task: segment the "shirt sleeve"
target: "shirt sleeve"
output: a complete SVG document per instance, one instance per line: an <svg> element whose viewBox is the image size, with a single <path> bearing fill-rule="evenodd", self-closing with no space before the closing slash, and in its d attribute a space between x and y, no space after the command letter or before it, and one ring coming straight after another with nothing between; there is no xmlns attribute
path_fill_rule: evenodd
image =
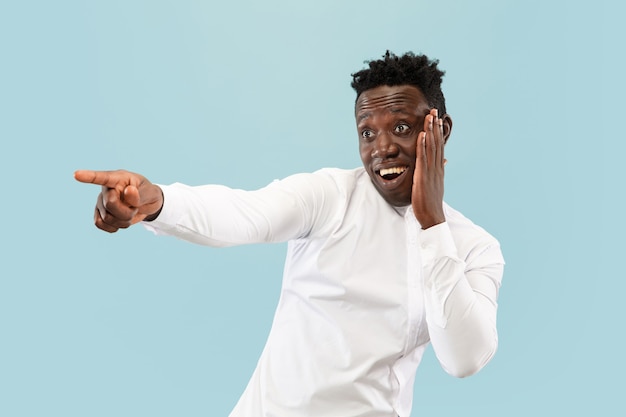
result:
<svg viewBox="0 0 626 417"><path fill-rule="evenodd" d="M420 246L424 276L424 293L427 323L432 345L436 355L443 368L450 374L457 377L469 376L477 372L486 365L496 352L498 341L496 325L497 298L503 272L504 263L498 243L492 238L476 245L465 260L460 258L449 225L445 222L422 231L420 235Z"/></svg>
<svg viewBox="0 0 626 417"><path fill-rule="evenodd" d="M216 247L221 247L264 242L281 242L296 238L309 237L324 233L332 223L339 199L339 192L336 184L329 175L315 174L298 174L276 182L256 191L246 191L218 185L190 186L178 183L168 186L161 186L164 196L164 204L161 212L155 221L143 223L146 228L157 234L171 235L194 243Z"/></svg>

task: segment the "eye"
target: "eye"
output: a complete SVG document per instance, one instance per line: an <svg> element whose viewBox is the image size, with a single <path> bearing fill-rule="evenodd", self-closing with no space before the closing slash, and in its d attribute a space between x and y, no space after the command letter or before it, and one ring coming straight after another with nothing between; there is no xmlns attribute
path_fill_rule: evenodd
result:
<svg viewBox="0 0 626 417"><path fill-rule="evenodd" d="M366 140L370 140L373 139L374 135L373 131L369 129L364 129L361 133L361 137Z"/></svg>
<svg viewBox="0 0 626 417"><path fill-rule="evenodd" d="M398 125L397 125L394 130L394 132L400 134L404 134L408 132L410 128L408 124L403 123Z"/></svg>

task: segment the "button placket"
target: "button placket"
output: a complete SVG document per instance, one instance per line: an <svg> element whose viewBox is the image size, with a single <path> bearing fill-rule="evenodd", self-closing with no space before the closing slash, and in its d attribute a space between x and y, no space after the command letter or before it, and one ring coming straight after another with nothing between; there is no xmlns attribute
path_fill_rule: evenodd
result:
<svg viewBox="0 0 626 417"><path fill-rule="evenodd" d="M407 341L405 351L410 352L416 347L422 325L424 308L423 299L423 289L420 254L418 239L419 225L410 208L405 215L405 222L407 237L407 301L408 323Z"/></svg>

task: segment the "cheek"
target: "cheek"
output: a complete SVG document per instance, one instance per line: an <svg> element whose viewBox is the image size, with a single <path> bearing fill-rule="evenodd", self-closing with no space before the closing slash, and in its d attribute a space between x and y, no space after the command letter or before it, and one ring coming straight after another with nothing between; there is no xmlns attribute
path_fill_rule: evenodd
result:
<svg viewBox="0 0 626 417"><path fill-rule="evenodd" d="M406 143L401 145L401 151L406 155L412 158L416 158L416 141L411 141L410 143Z"/></svg>
<svg viewBox="0 0 626 417"><path fill-rule="evenodd" d="M361 144L360 146L359 144L359 151L361 159L364 163L369 162L371 159L371 152L372 150L370 145L365 145Z"/></svg>

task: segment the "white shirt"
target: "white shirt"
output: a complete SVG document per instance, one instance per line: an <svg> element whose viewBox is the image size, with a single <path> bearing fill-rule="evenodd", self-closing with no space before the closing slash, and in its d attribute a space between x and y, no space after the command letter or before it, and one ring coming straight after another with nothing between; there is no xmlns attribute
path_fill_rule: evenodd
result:
<svg viewBox="0 0 626 417"><path fill-rule="evenodd" d="M410 207L403 209L392 208L377 192L363 168L351 170L325 169L312 174L294 175L256 191L242 191L214 185L191 187L180 184L163 187L165 203L158 219L144 225L159 234L168 234L203 245L222 246L261 242L289 241L280 298L268 340L250 382L229 417L408 417L411 411L414 375L427 345L431 341L439 362L448 373L458 377L468 376L480 370L494 354L497 346L496 301L504 264L498 243L492 236L444 203L446 222L422 231Z"/></svg>

